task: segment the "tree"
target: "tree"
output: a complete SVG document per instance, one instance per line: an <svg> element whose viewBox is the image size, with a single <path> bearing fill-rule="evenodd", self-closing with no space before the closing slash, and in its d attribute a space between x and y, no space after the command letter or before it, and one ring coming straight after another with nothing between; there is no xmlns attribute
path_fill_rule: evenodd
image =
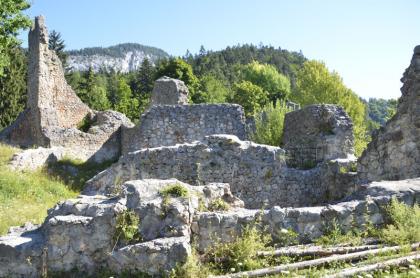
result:
<svg viewBox="0 0 420 278"><path fill-rule="evenodd" d="M134 96L140 99L140 98L144 97L141 95L150 95L153 89L154 83L155 71L154 67L147 58L144 58L140 67L135 74L134 73L133 80L129 83L131 83L131 88Z"/></svg>
<svg viewBox="0 0 420 278"><path fill-rule="evenodd" d="M11 124L16 118L20 112L24 110L25 106L27 89L26 81L27 69L27 58L22 49L18 47L15 47L11 49L10 48L7 54L10 58L9 66L5 68L2 76L0 76L0 129L1 129Z"/></svg>
<svg viewBox="0 0 420 278"><path fill-rule="evenodd" d="M286 100L291 92L291 87L289 79L284 75L279 73L274 66L253 61L253 62L241 67L241 71L242 79L249 81L256 85L257 85L267 92L270 100L274 105L277 100Z"/></svg>
<svg viewBox="0 0 420 278"><path fill-rule="evenodd" d="M226 103L230 92L229 90L221 80L210 74L203 76L200 80L200 88L196 94L195 94L193 99L192 99L194 103Z"/></svg>
<svg viewBox="0 0 420 278"><path fill-rule="evenodd" d="M49 48L50 50L54 50L61 62L64 69L66 66L66 61L68 56L66 52L64 51L65 47L65 45L64 41L61 37L61 33L54 31L56 30L52 30L49 35Z"/></svg>
<svg viewBox="0 0 420 278"><path fill-rule="evenodd" d="M267 104L263 109L261 113L258 113L255 117L255 131L251 135L251 140L257 143L275 146L280 146L283 133L283 130L285 114L291 110L287 108L285 103L278 100L275 104L271 103Z"/></svg>
<svg viewBox="0 0 420 278"><path fill-rule="evenodd" d="M106 110L111 108L111 104L107 97L107 93L105 81L101 80L98 76L96 76L92 68L89 68L79 86L77 92L82 101L87 104L90 108L101 111Z"/></svg>
<svg viewBox="0 0 420 278"><path fill-rule="evenodd" d="M133 120L138 119L140 115L139 112L139 101L135 98L132 97L132 93L130 88L126 81L122 78L119 78L118 82L118 86L116 92L116 103L114 107L114 109L124 114L128 117Z"/></svg>
<svg viewBox="0 0 420 278"><path fill-rule="evenodd" d="M367 131L367 121L366 106L360 98L351 90L344 85L340 76L335 72L330 72L323 62L315 61L306 61L303 67L297 72L296 79L296 88L294 93L291 97L292 101L299 103L303 106L311 104L336 104L342 106L352 119L354 126L353 128L355 137L355 147L356 155L360 155L367 145L369 138Z"/></svg>
<svg viewBox="0 0 420 278"><path fill-rule="evenodd" d="M232 102L242 105L244 109L246 116L251 116L255 115L255 113L259 111L267 104L268 100L268 96L266 92L258 86L248 81L244 81L235 84L233 89L234 93L232 98Z"/></svg>
<svg viewBox="0 0 420 278"><path fill-rule="evenodd" d="M26 0L2 0L0 6L0 77L4 72L4 68L10 64L11 59L9 50L19 45L19 42L17 38L17 34L20 29L25 29L31 26L31 22L29 18L21 12L31 6Z"/></svg>
<svg viewBox="0 0 420 278"><path fill-rule="evenodd" d="M182 80L185 83L189 90L191 98L193 96L199 84L198 79L194 74L191 66L180 58L174 58L167 60L162 60L157 69L156 74L156 79L165 76Z"/></svg>

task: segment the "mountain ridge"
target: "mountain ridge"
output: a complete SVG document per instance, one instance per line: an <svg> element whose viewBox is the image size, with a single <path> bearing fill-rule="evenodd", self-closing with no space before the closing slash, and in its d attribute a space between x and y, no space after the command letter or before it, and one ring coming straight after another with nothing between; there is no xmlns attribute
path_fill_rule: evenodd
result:
<svg viewBox="0 0 420 278"><path fill-rule="evenodd" d="M168 53L161 49L156 47L148 46L137 43L123 43L107 47L89 47L78 50L65 51L68 55L67 62L70 71L86 71L90 68L97 72L103 69L126 73L129 72L134 71L139 68L143 60L146 58L150 60L154 65L159 59L171 57Z"/></svg>

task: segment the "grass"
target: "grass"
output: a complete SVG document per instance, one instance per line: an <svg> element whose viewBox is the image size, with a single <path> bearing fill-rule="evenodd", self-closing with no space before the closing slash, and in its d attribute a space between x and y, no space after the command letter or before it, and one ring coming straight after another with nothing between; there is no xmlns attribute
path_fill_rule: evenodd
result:
<svg viewBox="0 0 420 278"><path fill-rule="evenodd" d="M39 224L43 221L47 213L47 209L50 208L59 201L65 199L77 196L79 192L71 188L59 179L50 176L41 170L30 172L18 172L10 170L6 165L12 156L19 149L0 144L0 234L5 234L9 227L21 225L28 221Z"/></svg>
<svg viewBox="0 0 420 278"><path fill-rule="evenodd" d="M211 211L227 211L230 209L230 205L221 198L217 198L213 200L209 203L208 209Z"/></svg>
<svg viewBox="0 0 420 278"><path fill-rule="evenodd" d="M79 194L87 180L103 169L109 166L112 162L107 162L100 164L86 163L68 158L62 160L48 166L48 169L41 169L34 171L23 172L17 171L12 171L7 165L13 154L20 150L0 143L0 234L5 234L10 226L20 226L27 222L38 224L42 223L47 214L47 209L51 208L59 201L75 197Z"/></svg>
<svg viewBox="0 0 420 278"><path fill-rule="evenodd" d="M160 191L160 194L165 197L177 197L188 198L189 196L189 191L186 187L179 183L174 183L176 184L172 184L168 185Z"/></svg>

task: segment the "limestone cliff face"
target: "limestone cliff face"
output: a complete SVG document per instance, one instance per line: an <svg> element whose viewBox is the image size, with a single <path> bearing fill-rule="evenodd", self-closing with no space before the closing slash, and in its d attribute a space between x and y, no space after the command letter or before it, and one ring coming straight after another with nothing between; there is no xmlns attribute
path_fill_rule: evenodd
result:
<svg viewBox="0 0 420 278"><path fill-rule="evenodd" d="M363 179L372 181L383 180L397 180L420 177L420 45L414 49L414 54L410 65L406 70L402 78L403 86L401 89L402 95L399 101L396 115L382 128L373 136L372 141L359 160L359 171Z"/></svg>

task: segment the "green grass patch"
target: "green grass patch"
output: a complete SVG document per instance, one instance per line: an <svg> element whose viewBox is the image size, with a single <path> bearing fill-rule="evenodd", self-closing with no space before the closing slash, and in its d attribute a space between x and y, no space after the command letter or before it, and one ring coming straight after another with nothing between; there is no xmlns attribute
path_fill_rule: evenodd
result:
<svg viewBox="0 0 420 278"><path fill-rule="evenodd" d="M13 171L6 165L12 156L18 149L0 144L0 234L5 234L9 227L21 225L29 221L37 224L42 222L46 216L48 207L49 209L59 201L77 196L79 192L71 188L59 179L51 177L43 170L39 170L32 172L21 172Z"/></svg>
<svg viewBox="0 0 420 278"><path fill-rule="evenodd" d="M73 190L80 191L82 190L85 182L100 172L112 165L115 161L107 161L102 163L84 162L80 160L71 158L70 157L66 157L57 162L51 163L48 167L48 174L51 178L56 179L63 181L66 185L71 186Z"/></svg>

